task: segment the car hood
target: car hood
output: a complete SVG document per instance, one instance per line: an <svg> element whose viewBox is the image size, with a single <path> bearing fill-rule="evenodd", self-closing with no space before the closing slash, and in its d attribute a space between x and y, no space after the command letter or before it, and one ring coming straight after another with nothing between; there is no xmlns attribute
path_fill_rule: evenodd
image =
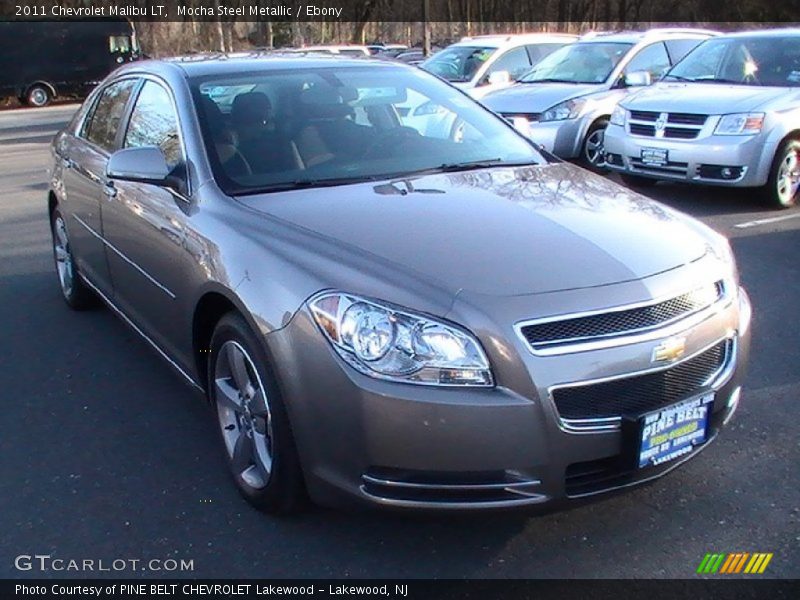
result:
<svg viewBox="0 0 800 600"><path fill-rule="evenodd" d="M502 113L520 113L543 112L563 101L606 90L604 85L587 84L533 83L519 83L508 88L488 94L483 98L482 103L495 112Z"/></svg>
<svg viewBox="0 0 800 600"><path fill-rule="evenodd" d="M788 95L794 94L796 101L800 101L800 90L794 88L764 87L740 85L693 83L675 82L662 82L637 92L621 103L625 108L637 110L663 112L661 111L686 112L706 114L724 114L759 110L775 100L784 101Z"/></svg>
<svg viewBox="0 0 800 600"><path fill-rule="evenodd" d="M391 267L455 294L461 291L497 296L532 294L605 285L636 280L692 262L706 253L706 240L685 216L600 177L563 162L544 166L482 169L477 171L422 176L394 182L368 183L239 197L240 202L281 222L283 226L306 230L303 250L334 257L342 264L371 256L387 268L386 277L391 278Z"/></svg>

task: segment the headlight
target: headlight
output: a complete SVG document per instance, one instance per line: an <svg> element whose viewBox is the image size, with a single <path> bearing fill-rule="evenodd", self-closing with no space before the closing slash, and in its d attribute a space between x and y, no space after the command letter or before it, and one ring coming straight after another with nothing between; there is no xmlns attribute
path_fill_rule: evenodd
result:
<svg viewBox="0 0 800 600"><path fill-rule="evenodd" d="M759 133L762 128L765 115L762 113L736 113L722 116L715 130L715 135L751 135Z"/></svg>
<svg viewBox="0 0 800 600"><path fill-rule="evenodd" d="M738 271L734 255L728 238L712 229L709 228L711 236L708 246L710 252L719 261L721 269L721 274L727 288L731 294L735 295L738 289L739 281Z"/></svg>
<svg viewBox="0 0 800 600"><path fill-rule="evenodd" d="M429 317L414 314L383 303L343 293L325 293L312 299L309 304L313 317L338 354L352 366L364 374L381 379L427 385L478 386L493 386L493 378L488 361L478 341L470 333Z"/></svg>
<svg viewBox="0 0 800 600"><path fill-rule="evenodd" d="M541 114L541 121L555 121L577 118L586 104L586 99L572 99L558 104Z"/></svg>
<svg viewBox="0 0 800 600"><path fill-rule="evenodd" d="M611 115L610 119L610 123L614 125L623 126L624 128L625 124L627 115L627 110L618 105L614 109Z"/></svg>

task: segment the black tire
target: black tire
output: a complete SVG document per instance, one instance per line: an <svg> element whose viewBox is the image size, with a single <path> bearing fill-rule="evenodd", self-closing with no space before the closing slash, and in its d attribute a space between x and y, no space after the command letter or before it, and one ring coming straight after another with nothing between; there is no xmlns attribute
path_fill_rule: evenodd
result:
<svg viewBox="0 0 800 600"><path fill-rule="evenodd" d="M800 140L790 139L783 143L776 153L770 172L767 184L762 189L762 195L765 201L772 207L778 209L790 208L798 203L798 181L800 177Z"/></svg>
<svg viewBox="0 0 800 600"><path fill-rule="evenodd" d="M25 104L32 107L43 107L48 105L52 99L52 94L50 90L47 86L40 84L34 84L26 91L25 98Z"/></svg>
<svg viewBox="0 0 800 600"><path fill-rule="evenodd" d="M241 494L251 505L262 511L275 514L286 514L297 512L305 503L306 498L302 472L287 412L265 351L242 316L232 311L222 318L215 329L211 342L208 372L208 395L218 421L220 438L232 477ZM234 372L237 359L248 379L246 385L240 385ZM230 401L231 394L238 394L238 412ZM264 456L269 456L269 472L265 467ZM248 449L237 453L240 444Z"/></svg>
<svg viewBox="0 0 800 600"><path fill-rule="evenodd" d="M590 127L582 143L580 161L581 165L590 170L596 173L604 173L608 172L603 142L604 134L608 124L608 119L602 118L594 122Z"/></svg>
<svg viewBox="0 0 800 600"><path fill-rule="evenodd" d="M84 282L79 273L78 268L74 261L70 244L65 220L57 207L51 215L51 231L54 261L62 296L69 307L78 311L90 309L96 307L99 303L97 296Z"/></svg>
<svg viewBox="0 0 800 600"><path fill-rule="evenodd" d="M621 179L628 187L635 188L647 188L655 186L658 180L631 174L623 173L619 175Z"/></svg>

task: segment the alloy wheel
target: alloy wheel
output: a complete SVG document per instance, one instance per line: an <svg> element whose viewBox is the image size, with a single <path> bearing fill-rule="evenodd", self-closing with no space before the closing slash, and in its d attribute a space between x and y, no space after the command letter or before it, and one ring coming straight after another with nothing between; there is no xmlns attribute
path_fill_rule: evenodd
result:
<svg viewBox="0 0 800 600"><path fill-rule="evenodd" d="M268 483L272 472L273 458L273 445L272 422L267 394L253 361L243 346L230 339L220 347L214 369L214 389L219 423L226 448L234 472L248 486L255 489L263 489Z"/></svg>
<svg viewBox="0 0 800 600"><path fill-rule="evenodd" d="M54 233L53 240L55 257L57 270L62 292L68 300L72 294L74 285L74 266L65 224L61 216L57 216L54 222Z"/></svg>
<svg viewBox="0 0 800 600"><path fill-rule="evenodd" d="M780 203L785 206L791 206L794 198L798 192L798 187L800 187L800 159L796 150L789 150L781 162L776 180L777 193Z"/></svg>
<svg viewBox="0 0 800 600"><path fill-rule="evenodd" d="M584 152L587 160L594 168L601 169L606 167L606 161L604 147L604 140L605 128L598 128L591 132L586 139Z"/></svg>

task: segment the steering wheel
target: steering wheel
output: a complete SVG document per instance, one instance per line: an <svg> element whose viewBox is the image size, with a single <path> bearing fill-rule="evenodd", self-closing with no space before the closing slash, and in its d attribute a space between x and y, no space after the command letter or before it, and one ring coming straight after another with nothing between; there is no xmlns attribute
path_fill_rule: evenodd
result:
<svg viewBox="0 0 800 600"><path fill-rule="evenodd" d="M368 145L363 153L363 157L367 157L375 154L379 155L391 152L395 152L406 143L422 136L413 128L405 126L400 126L380 133L378 139Z"/></svg>

